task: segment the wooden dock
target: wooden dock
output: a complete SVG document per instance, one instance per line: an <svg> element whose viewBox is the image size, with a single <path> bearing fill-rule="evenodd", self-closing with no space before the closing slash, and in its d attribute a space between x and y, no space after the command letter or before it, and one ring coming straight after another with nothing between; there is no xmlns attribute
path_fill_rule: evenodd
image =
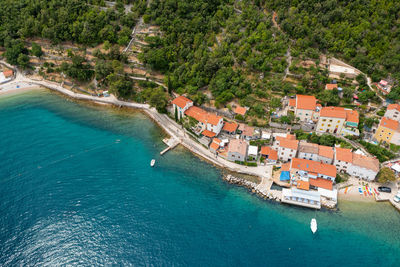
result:
<svg viewBox="0 0 400 267"><path fill-rule="evenodd" d="M166 138L164 139L163 140L163 141L168 147L164 149L164 150L160 152L160 155L163 155L170 150L174 148L180 143L179 140L175 139L176 138L172 138L168 139Z"/></svg>

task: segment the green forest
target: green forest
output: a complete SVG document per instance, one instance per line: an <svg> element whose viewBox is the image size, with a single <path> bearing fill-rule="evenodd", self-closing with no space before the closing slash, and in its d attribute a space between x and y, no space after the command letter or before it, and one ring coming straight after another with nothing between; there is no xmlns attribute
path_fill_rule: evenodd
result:
<svg viewBox="0 0 400 267"><path fill-rule="evenodd" d="M212 98L216 107L225 106L236 98L242 106L252 106L248 114L262 118L267 111L280 106L273 100L289 94L300 93L315 94L323 104L338 105L340 101L336 92L323 91L324 85L329 81L327 71L316 65L307 70L297 66L301 60L311 59L317 62L320 53L336 56L355 66L372 77L374 81L389 77L393 78L396 85L388 97L394 100L400 100L400 89L396 81L400 79L400 31L399 26L400 2L393 0L357 0L353 1L337 0L257 0L253 1L213 0L151 0L147 9L147 1L141 0L110 1L96 0L0 0L2 7L0 11L0 46L5 49L4 56L9 63L25 68L29 67L29 55L40 55L41 51L36 47L30 51L26 48L26 40L35 37L46 39L55 44L69 41L84 47L92 47L105 43L109 48L107 53L98 52L95 67L76 55L70 54L70 63L66 63L57 71L62 71L72 78L81 81L89 81L95 77L105 84L117 89L122 97L133 97L134 92L129 90L130 84L116 61L126 64L128 60L116 50L127 45L133 27L142 16L145 23L159 26L162 34L145 38L148 46L137 56L147 67L164 75L169 92L185 93L199 105ZM288 66L286 54L290 50L294 60L289 70L300 77L296 83L284 82L285 71ZM351 102L355 88L349 81L344 87L344 105ZM363 88L359 96L361 104L376 99L374 93ZM273 24L272 13L276 11L278 26ZM366 87L365 79L358 77L361 86ZM128 4L130 12L125 12Z"/></svg>

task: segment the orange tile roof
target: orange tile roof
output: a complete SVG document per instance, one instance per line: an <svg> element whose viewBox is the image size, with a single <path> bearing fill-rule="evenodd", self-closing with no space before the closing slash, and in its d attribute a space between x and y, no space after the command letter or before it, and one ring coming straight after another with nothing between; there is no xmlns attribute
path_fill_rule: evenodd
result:
<svg viewBox="0 0 400 267"><path fill-rule="evenodd" d="M304 181L300 180L298 181L297 182L297 188L300 189L305 190L309 190L309 186L310 186L309 182Z"/></svg>
<svg viewBox="0 0 400 267"><path fill-rule="evenodd" d="M336 84L326 84L325 89L327 90L331 90L339 88L338 87L338 85Z"/></svg>
<svg viewBox="0 0 400 267"><path fill-rule="evenodd" d="M206 116L207 123L214 125L218 125L218 124L222 118L223 117L218 116L214 114L208 114L208 116Z"/></svg>
<svg viewBox="0 0 400 267"><path fill-rule="evenodd" d="M333 165L323 163L310 160L303 159L297 158L293 158L291 162L291 168L305 171L310 172L314 172L319 174L326 175L332 177L336 177L337 171L335 166Z"/></svg>
<svg viewBox="0 0 400 267"><path fill-rule="evenodd" d="M291 149L295 150L299 149L298 148L299 141L297 140L293 140L285 138L284 138L280 140L279 146L282 147Z"/></svg>
<svg viewBox="0 0 400 267"><path fill-rule="evenodd" d="M191 106L190 108L185 111L185 113L186 115L195 119L198 121L199 121L206 124L208 123L214 125L218 125L218 122L223 118L214 114L211 114L200 108L195 106Z"/></svg>
<svg viewBox="0 0 400 267"><path fill-rule="evenodd" d="M283 164L281 167L281 171L289 171L290 170L291 162L290 162Z"/></svg>
<svg viewBox="0 0 400 267"><path fill-rule="evenodd" d="M379 160L375 158L364 156L359 154L353 153L353 160L352 164L357 166L372 170L376 172L379 172Z"/></svg>
<svg viewBox="0 0 400 267"><path fill-rule="evenodd" d="M229 132L235 132L237 130L238 126L238 124L234 122L225 122L224 127L223 125L223 130Z"/></svg>
<svg viewBox="0 0 400 267"><path fill-rule="evenodd" d="M319 145L319 152L318 154L323 157L328 158L329 158L333 159L334 157L334 151L332 147L327 146Z"/></svg>
<svg viewBox="0 0 400 267"><path fill-rule="evenodd" d="M261 150L260 154L263 155L268 156L268 159L275 160L279 159L278 158L278 156L277 151L268 146L263 146L262 148L261 146Z"/></svg>
<svg viewBox="0 0 400 267"><path fill-rule="evenodd" d="M335 147L336 153L336 160L344 161L350 163L352 163L353 159L353 152L352 154L351 149L337 147L336 149Z"/></svg>
<svg viewBox="0 0 400 267"><path fill-rule="evenodd" d="M217 135L215 133L208 130L204 130L202 133L202 135L212 138L213 137Z"/></svg>
<svg viewBox="0 0 400 267"><path fill-rule="evenodd" d="M254 128L247 125L245 125L243 130L242 131L242 135L249 136L253 136L254 132Z"/></svg>
<svg viewBox="0 0 400 267"><path fill-rule="evenodd" d="M213 150L217 150L219 148L219 144L213 142L212 144L211 142L210 148L215 149Z"/></svg>
<svg viewBox="0 0 400 267"><path fill-rule="evenodd" d="M310 178L309 180L309 184L313 186L323 188L328 190L332 190L333 188L333 182L331 180L327 179L320 178L314 179Z"/></svg>
<svg viewBox="0 0 400 267"><path fill-rule="evenodd" d="M320 117L328 117L337 118L341 118L345 119L346 117L346 112L344 108L338 107L334 107L330 106L328 107L323 107L320 112Z"/></svg>
<svg viewBox="0 0 400 267"><path fill-rule="evenodd" d="M213 141L214 142L218 144L220 144L222 141L220 139L216 138L214 138Z"/></svg>
<svg viewBox="0 0 400 267"><path fill-rule="evenodd" d="M292 140L296 140L296 136L295 135L287 134L286 133L286 138Z"/></svg>
<svg viewBox="0 0 400 267"><path fill-rule="evenodd" d="M3 72L4 76L7 78L12 76L13 74L13 70L6 70L4 71Z"/></svg>
<svg viewBox="0 0 400 267"><path fill-rule="evenodd" d="M397 131L399 127L399 122L396 121L385 117L384 116L381 120L380 124L378 125L380 126Z"/></svg>
<svg viewBox="0 0 400 267"><path fill-rule="evenodd" d="M348 109L344 110L346 111L346 121L351 122L357 123L358 125L359 121L359 115L357 111L355 110Z"/></svg>
<svg viewBox="0 0 400 267"><path fill-rule="evenodd" d="M174 104L180 107L180 108L184 108L188 103L190 103L194 102L189 99L183 96L180 96L176 98L172 101L172 104Z"/></svg>
<svg viewBox="0 0 400 267"><path fill-rule="evenodd" d="M399 111L400 111L400 105L398 104L389 104L387 108L387 110L390 110L395 109Z"/></svg>
<svg viewBox="0 0 400 267"><path fill-rule="evenodd" d="M296 106L296 99L290 99L289 102L289 106L294 107Z"/></svg>
<svg viewBox="0 0 400 267"><path fill-rule="evenodd" d="M237 106L234 111L236 114L239 114L244 116L246 114L247 110L246 108L239 106Z"/></svg>
<svg viewBox="0 0 400 267"><path fill-rule="evenodd" d="M192 106L187 110L185 112L186 115L195 119L198 121L205 123L205 118L207 114L207 112L200 108L195 106Z"/></svg>
<svg viewBox="0 0 400 267"><path fill-rule="evenodd" d="M243 140L239 139L231 139L228 145L228 151L232 153L238 153L242 155L246 155L247 153L248 144Z"/></svg>
<svg viewBox="0 0 400 267"><path fill-rule="evenodd" d="M317 101L315 97L314 96L304 95L296 95L296 105L297 109L314 110L315 110Z"/></svg>

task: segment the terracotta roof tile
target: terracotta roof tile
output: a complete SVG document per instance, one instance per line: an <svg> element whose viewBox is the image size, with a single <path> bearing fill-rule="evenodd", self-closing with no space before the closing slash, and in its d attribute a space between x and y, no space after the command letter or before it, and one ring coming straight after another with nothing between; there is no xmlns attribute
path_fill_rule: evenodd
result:
<svg viewBox="0 0 400 267"><path fill-rule="evenodd" d="M180 96L176 98L172 101L172 104L174 104L180 107L180 108L184 108L188 103L192 103L194 102L189 99L183 96Z"/></svg>
<svg viewBox="0 0 400 267"><path fill-rule="evenodd" d="M323 188L328 190L332 190L333 188L333 182L331 180L320 178L314 179L310 178L309 180L309 184L312 186Z"/></svg>
<svg viewBox="0 0 400 267"><path fill-rule="evenodd" d="M318 152L319 156L321 156L327 158L333 159L334 157L334 151L332 147L327 146L319 145L319 154Z"/></svg>
<svg viewBox="0 0 400 267"><path fill-rule="evenodd" d="M235 132L237 130L238 126L238 124L234 122L225 122L223 128L224 131L231 132Z"/></svg>
<svg viewBox="0 0 400 267"><path fill-rule="evenodd" d="M186 115L195 119L198 121L199 121L206 124L207 123L214 125L218 125L219 121L223 118L214 114L209 113L204 110L200 108L195 106L191 106L190 108L185 111L185 113Z"/></svg>
<svg viewBox="0 0 400 267"><path fill-rule="evenodd" d="M295 150L299 149L298 148L299 141L297 140L293 140L285 138L284 138L280 140L279 146L282 147L291 149Z"/></svg>
<svg viewBox="0 0 400 267"><path fill-rule="evenodd" d="M294 107L296 106L296 99L290 99L289 102L289 106Z"/></svg>
<svg viewBox="0 0 400 267"><path fill-rule="evenodd" d="M384 116L381 120L380 124L378 125L380 126L397 131L399 127L399 122L396 121L385 117Z"/></svg>
<svg viewBox="0 0 400 267"><path fill-rule="evenodd" d="M314 110L316 109L316 103L317 101L315 97L314 96L304 95L296 95L296 105L297 109Z"/></svg>
<svg viewBox="0 0 400 267"><path fill-rule="evenodd" d="M275 160L279 159L278 158L278 156L277 151L268 146L263 146L262 148L261 146L261 150L260 154L266 156L268 156L268 159Z"/></svg>
<svg viewBox="0 0 400 267"><path fill-rule="evenodd" d="M303 159L297 158L293 158L291 162L291 168L305 171L310 172L314 172L319 174L326 175L332 177L336 177L337 171L335 166L333 165L323 163L310 160Z"/></svg>
<svg viewBox="0 0 400 267"><path fill-rule="evenodd" d="M239 114L244 116L246 114L247 110L245 107L237 106L234 111L236 114Z"/></svg>
<svg viewBox="0 0 400 267"><path fill-rule="evenodd" d="M297 182L297 188L300 189L305 190L309 190L310 183L305 181L300 180L298 181Z"/></svg>
<svg viewBox="0 0 400 267"><path fill-rule="evenodd" d="M341 118L346 119L346 112L344 108L338 107L333 107L329 106L331 107L323 107L320 112L320 117L324 117Z"/></svg>
<svg viewBox="0 0 400 267"><path fill-rule="evenodd" d="M204 130L201 134L207 137L213 138L212 137L216 136L216 134L215 133L208 130Z"/></svg>
<svg viewBox="0 0 400 267"><path fill-rule="evenodd" d="M400 111L400 105L398 104L389 104L387 108L387 110L390 110L397 109L395 110Z"/></svg>
<svg viewBox="0 0 400 267"><path fill-rule="evenodd" d="M4 76L7 78L12 76L13 75L13 71L9 69L10 70L7 70L3 71Z"/></svg>
<svg viewBox="0 0 400 267"><path fill-rule="evenodd" d="M344 110L346 111L346 121L351 122L357 123L358 125L359 121L359 115L357 111L355 110L348 109Z"/></svg>
<svg viewBox="0 0 400 267"><path fill-rule="evenodd" d="M353 159L353 152L352 154L351 149L337 147L336 149L335 147L336 156L336 160L344 161L345 162L352 163Z"/></svg>
<svg viewBox="0 0 400 267"><path fill-rule="evenodd" d="M218 144L214 142L212 142L210 146L210 148L211 148L216 151L219 147L219 144Z"/></svg>
<svg viewBox="0 0 400 267"><path fill-rule="evenodd" d="M326 84L325 89L327 90L331 90L339 88L338 87L338 85L336 84Z"/></svg>
<svg viewBox="0 0 400 267"><path fill-rule="evenodd" d="M281 167L281 171L289 171L290 170L291 162L290 162L283 164Z"/></svg>

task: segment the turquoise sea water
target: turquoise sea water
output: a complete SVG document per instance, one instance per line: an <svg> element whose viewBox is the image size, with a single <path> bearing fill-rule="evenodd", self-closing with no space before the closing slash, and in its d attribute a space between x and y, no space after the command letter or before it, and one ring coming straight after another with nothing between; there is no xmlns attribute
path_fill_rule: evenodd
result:
<svg viewBox="0 0 400 267"><path fill-rule="evenodd" d="M87 107L46 91L39 91L10 96L1 96L0 102L0 266L116 265L197 266L275 266L335 266L339 265L352 266L396 266L400 259L400 213L388 204L341 202L339 211L315 211L268 202L248 193L245 189L230 185L221 180L221 171L202 161L180 147L160 157L159 152L165 147L162 142L163 133L142 113L98 107ZM319 229L316 235L311 234L309 223L313 216L317 217ZM148 164L153 157L157 159L156 168L151 168Z"/></svg>

